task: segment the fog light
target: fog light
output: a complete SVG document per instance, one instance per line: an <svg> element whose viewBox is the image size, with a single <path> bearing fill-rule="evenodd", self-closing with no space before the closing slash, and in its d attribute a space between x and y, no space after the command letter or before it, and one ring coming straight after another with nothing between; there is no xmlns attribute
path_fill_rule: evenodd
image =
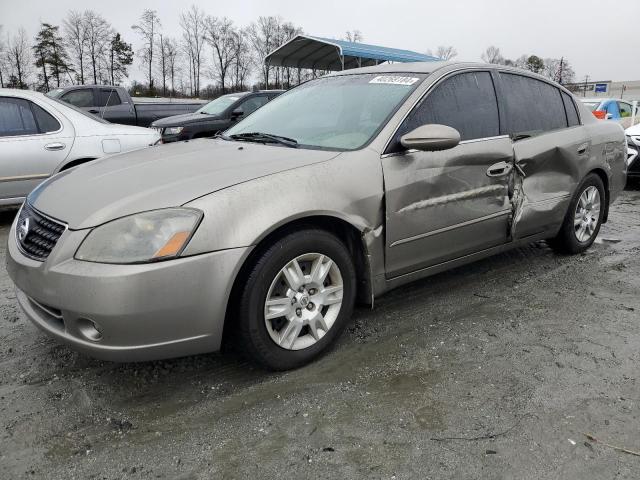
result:
<svg viewBox="0 0 640 480"><path fill-rule="evenodd" d="M99 328L96 323L91 320L85 318L81 318L77 320L77 325L78 329L82 336L91 341L96 342L101 340L102 334Z"/></svg>

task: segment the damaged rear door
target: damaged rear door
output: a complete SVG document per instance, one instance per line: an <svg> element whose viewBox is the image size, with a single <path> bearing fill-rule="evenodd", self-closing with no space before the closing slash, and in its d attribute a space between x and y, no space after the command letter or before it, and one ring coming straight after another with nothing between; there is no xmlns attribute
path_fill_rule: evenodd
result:
<svg viewBox="0 0 640 480"><path fill-rule="evenodd" d="M505 72L499 72L501 97L505 114L507 132L513 140L515 166L513 170L512 199L513 213L510 228L510 239L516 240L548 232L553 236L564 219L572 194L581 178L581 166L589 158L591 145L585 128L580 125L576 108L571 97L553 85L529 76Z"/></svg>
<svg viewBox="0 0 640 480"><path fill-rule="evenodd" d="M491 73L487 71L472 71L455 74L441 81L412 111L395 134L382 161L385 185L386 223L386 271L390 278L502 244L507 241L511 208L508 195L513 165L513 146L510 137L500 135L500 117ZM437 152L404 150L399 142L402 135L424 124L442 124L458 129L462 142L453 149Z"/></svg>

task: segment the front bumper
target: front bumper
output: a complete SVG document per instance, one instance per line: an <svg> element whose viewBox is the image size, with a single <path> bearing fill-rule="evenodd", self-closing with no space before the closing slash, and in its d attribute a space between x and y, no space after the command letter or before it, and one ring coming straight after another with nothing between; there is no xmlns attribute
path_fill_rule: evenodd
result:
<svg viewBox="0 0 640 480"><path fill-rule="evenodd" d="M182 356L219 350L220 346L227 303L235 276L249 248L232 249L157 263L138 265L111 265L73 260L73 253L88 231L65 231L46 262L37 262L23 255L17 247L14 222L9 236L7 262L7 269L16 286L18 302L30 320L50 335L80 351L97 358L115 361L139 361ZM87 319L93 322L102 336L97 341L86 336Z"/></svg>

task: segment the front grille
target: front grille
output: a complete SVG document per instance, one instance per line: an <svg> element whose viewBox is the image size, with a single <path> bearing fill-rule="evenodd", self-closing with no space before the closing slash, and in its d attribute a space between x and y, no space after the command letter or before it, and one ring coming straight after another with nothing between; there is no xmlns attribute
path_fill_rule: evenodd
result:
<svg viewBox="0 0 640 480"><path fill-rule="evenodd" d="M25 202L25 203L20 213L16 228L17 243L24 254L33 259L40 261L45 261L55 246L58 240L67 227L63 224L46 217Z"/></svg>

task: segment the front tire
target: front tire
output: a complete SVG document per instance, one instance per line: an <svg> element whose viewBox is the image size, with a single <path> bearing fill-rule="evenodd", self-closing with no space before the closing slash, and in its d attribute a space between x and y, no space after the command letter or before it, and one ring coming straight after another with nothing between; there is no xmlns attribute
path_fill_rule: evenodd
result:
<svg viewBox="0 0 640 480"><path fill-rule="evenodd" d="M249 271L237 306L239 346L252 360L269 369L276 370L285 370L302 366L321 354L338 338L351 317L355 300L356 274L350 253L341 241L333 235L323 230L309 229L291 233L278 240L260 254Z"/></svg>
<svg viewBox="0 0 640 480"><path fill-rule="evenodd" d="M557 236L548 242L558 252L569 254L576 254L587 250L593 243L599 232L604 217L606 196L602 179L597 175L592 173L586 176L578 187L569 207L562 226Z"/></svg>

